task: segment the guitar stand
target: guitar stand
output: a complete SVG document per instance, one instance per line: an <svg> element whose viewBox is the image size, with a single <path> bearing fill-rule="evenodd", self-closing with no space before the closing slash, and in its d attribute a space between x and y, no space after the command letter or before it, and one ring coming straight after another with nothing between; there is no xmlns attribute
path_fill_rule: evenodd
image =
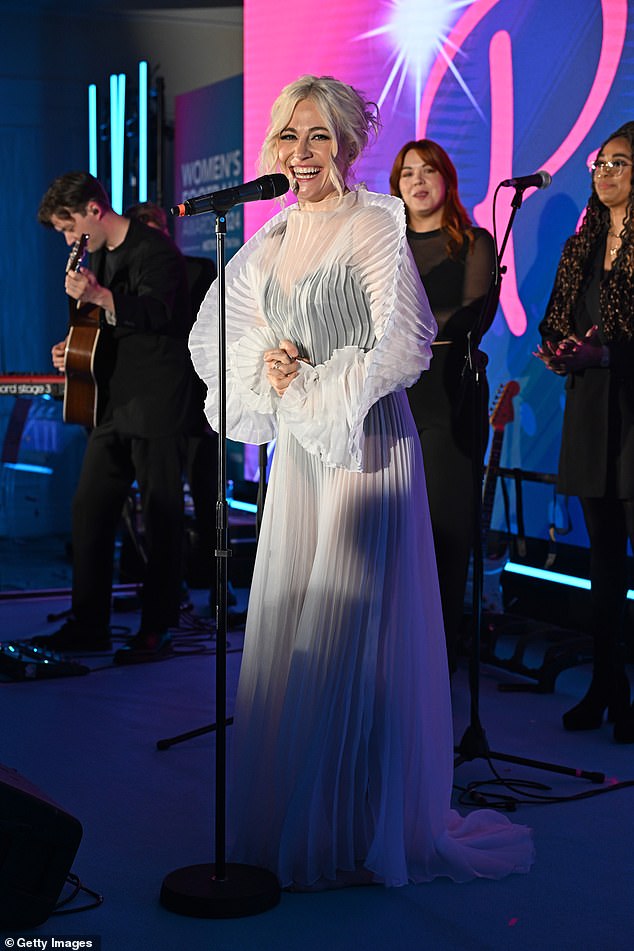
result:
<svg viewBox="0 0 634 951"><path fill-rule="evenodd" d="M592 640L589 635L534 620L529 621L509 615L489 615L487 617L487 643L482 655L486 663L497 668L528 678L528 682L505 682L498 685L499 692L521 692L554 693L557 678L562 671L585 663L592 658ZM501 657L494 652L500 637L517 638L514 649L510 657ZM525 659L526 653L534 646L541 646L545 640L550 642L543 652L540 665L529 665Z"/></svg>
<svg viewBox="0 0 634 951"><path fill-rule="evenodd" d="M472 470L474 509L473 520L473 570L471 652L469 663L470 721L460 742L455 748L456 756L454 768L474 759L497 760L584 779L600 784L605 782L605 774L503 753L491 751L479 716L480 661L482 617L483 567L482 523L482 460L484 453L482 444L483 388L484 368L477 349L482 336L482 328L490 326L498 306L502 276L506 269L500 265L515 216L522 203L522 188L517 185L511 204L512 210L500 250L496 254L496 267L476 323L468 336L468 349L463 373L472 380Z"/></svg>

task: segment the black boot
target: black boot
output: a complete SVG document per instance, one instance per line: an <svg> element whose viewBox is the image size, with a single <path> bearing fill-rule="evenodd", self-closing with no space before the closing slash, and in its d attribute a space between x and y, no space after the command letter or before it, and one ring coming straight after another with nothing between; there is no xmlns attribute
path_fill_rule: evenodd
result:
<svg viewBox="0 0 634 951"><path fill-rule="evenodd" d="M628 679L623 669L608 675L595 669L590 686L586 694L579 703L564 714L562 720L565 729L571 731L579 731L597 729L602 725L607 710L609 721L621 724L625 722L630 706L630 691Z"/></svg>
<svg viewBox="0 0 634 951"><path fill-rule="evenodd" d="M614 729L614 740L621 743L634 743L634 705L629 706L623 714L615 718Z"/></svg>

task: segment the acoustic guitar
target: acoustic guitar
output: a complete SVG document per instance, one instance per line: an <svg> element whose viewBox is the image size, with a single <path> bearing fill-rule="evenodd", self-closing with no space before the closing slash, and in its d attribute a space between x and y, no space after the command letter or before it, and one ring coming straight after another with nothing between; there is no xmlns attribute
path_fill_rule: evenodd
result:
<svg viewBox="0 0 634 951"><path fill-rule="evenodd" d="M91 304L80 305L78 301L69 297L69 330L66 347L64 368L66 377L66 383L64 393L63 418L65 422L79 424L92 429L97 423L100 407L100 397L98 381L98 350L101 331L99 323L99 308ZM84 233L75 243L70 253L66 268L66 273L80 270L89 237Z"/></svg>

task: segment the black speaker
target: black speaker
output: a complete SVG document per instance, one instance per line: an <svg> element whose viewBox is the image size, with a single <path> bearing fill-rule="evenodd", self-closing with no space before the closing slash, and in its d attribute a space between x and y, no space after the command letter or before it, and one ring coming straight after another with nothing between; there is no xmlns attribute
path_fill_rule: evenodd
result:
<svg viewBox="0 0 634 951"><path fill-rule="evenodd" d="M0 764L0 927L13 929L35 926L44 922L52 912L63 888L81 840L83 830L79 821L66 812L16 771Z"/></svg>

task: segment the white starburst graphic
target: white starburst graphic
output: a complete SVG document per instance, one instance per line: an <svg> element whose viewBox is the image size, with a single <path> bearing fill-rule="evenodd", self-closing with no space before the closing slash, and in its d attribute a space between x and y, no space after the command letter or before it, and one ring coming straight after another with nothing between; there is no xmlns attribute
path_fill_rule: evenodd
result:
<svg viewBox="0 0 634 951"><path fill-rule="evenodd" d="M391 41L392 49L389 59L392 65L378 100L378 106L382 106L395 83L394 102L398 102L404 85L408 77L414 84L417 123L419 110L424 82L431 64L439 54L443 58L461 88L479 115L484 119L484 115L451 56L445 51L449 43L449 36L459 10L470 6L477 0L401 0L389 0L386 23L355 38L359 41L385 35ZM462 52L450 46L458 55Z"/></svg>

